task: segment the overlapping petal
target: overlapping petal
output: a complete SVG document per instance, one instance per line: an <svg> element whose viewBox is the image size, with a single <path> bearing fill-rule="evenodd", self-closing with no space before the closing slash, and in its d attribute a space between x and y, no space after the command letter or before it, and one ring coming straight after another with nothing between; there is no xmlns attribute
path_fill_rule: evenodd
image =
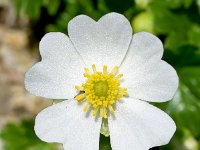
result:
<svg viewBox="0 0 200 150"><path fill-rule="evenodd" d="M103 65L107 65L112 68L112 66L116 65L120 65L128 49L132 36L132 30L131 26L129 22L123 15L115 13L109 13L101 18L98 22L96 22L87 16L83 15L78 16L71 20L68 25L68 30L69 36L77 50L83 58L87 65L92 66L90 65L95 64L99 67L102 67Z"/></svg>
<svg viewBox="0 0 200 150"><path fill-rule="evenodd" d="M134 35L128 52L122 64L120 69L124 74L124 81L121 85L128 88L128 93L130 97L139 99L152 102L163 102L172 99L174 94L178 87L178 77L176 71L168 64L164 61L160 60L163 54L163 47L161 41L155 36L149 33L143 32Z"/></svg>
<svg viewBox="0 0 200 150"><path fill-rule="evenodd" d="M117 108L115 113L115 117L108 118L110 134L112 150L146 150L152 147L159 146L167 144L175 132L176 128L174 121L165 113L159 109L151 105L146 102L135 99L127 98L123 99L123 103L118 103Z"/></svg>
<svg viewBox="0 0 200 150"><path fill-rule="evenodd" d="M48 98L57 99L65 99L72 98L76 95L76 91L74 89L75 85L81 84L84 80L82 75L84 63L72 44L68 37L64 34L54 32L56 33L49 33L45 35L42 39L40 43L40 52L42 59L42 61L36 64L26 73L25 78L25 86L28 91L36 96L40 96Z"/></svg>
<svg viewBox="0 0 200 150"><path fill-rule="evenodd" d="M37 116L35 122L35 131L37 136L44 141L49 142L54 142L63 143L65 149L74 150L78 149L81 150L98 150L99 146L99 136L101 124L101 118L99 118L95 120L93 116L83 113L82 106L78 105L76 101L74 99L70 99L54 105L47 108L40 112Z"/></svg>

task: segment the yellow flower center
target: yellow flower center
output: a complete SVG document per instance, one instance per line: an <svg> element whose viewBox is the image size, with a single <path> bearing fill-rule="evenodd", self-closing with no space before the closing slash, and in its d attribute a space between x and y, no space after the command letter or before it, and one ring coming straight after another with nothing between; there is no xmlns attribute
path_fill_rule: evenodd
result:
<svg viewBox="0 0 200 150"><path fill-rule="evenodd" d="M93 88L96 96L101 97L107 97L108 89L108 82L106 81L96 81L98 82L94 83L94 87Z"/></svg>
<svg viewBox="0 0 200 150"><path fill-rule="evenodd" d="M107 68L107 66L103 66L103 72L98 72L95 65L92 65L93 72L92 72L87 68L85 68L84 78L85 77L87 78L86 83L81 86L76 86L75 88L80 91L79 95L74 98L79 102L87 101L87 103L84 108L84 112L87 112L91 107L93 110L93 116L95 116L99 113L102 118L107 118L109 112L114 114L114 110L113 106L117 101L118 100L124 96L127 95L127 88L123 88L119 87L120 85L120 80L123 75L124 74L118 74L117 76L118 68L116 65L110 73L108 73Z"/></svg>

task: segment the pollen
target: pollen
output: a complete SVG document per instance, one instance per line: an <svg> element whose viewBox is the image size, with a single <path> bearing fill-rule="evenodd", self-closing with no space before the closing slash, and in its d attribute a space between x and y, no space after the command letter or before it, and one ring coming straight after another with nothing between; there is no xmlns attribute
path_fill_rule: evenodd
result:
<svg viewBox="0 0 200 150"><path fill-rule="evenodd" d="M86 83L85 83L80 86L75 86L76 91L77 89L81 93L74 98L79 102L88 101L83 109L84 113L85 112L89 111L89 109L93 110L92 114L94 115L92 116L97 116L98 114L103 118L107 118L109 113L112 114L115 112L114 106L117 101L124 96L125 96L129 93L127 93L127 88L121 88L120 85L121 78L123 77L123 74L118 74L119 67L115 66L109 74L108 70L108 66L103 66L103 71L101 72L97 71L96 67L93 63L92 67L92 71L91 71L87 68L83 69L85 70L84 74L83 74L86 79Z"/></svg>

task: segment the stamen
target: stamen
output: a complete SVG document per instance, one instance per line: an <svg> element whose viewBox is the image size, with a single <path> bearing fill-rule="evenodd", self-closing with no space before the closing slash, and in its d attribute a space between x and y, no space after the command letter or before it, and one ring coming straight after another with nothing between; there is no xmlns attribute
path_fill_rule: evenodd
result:
<svg viewBox="0 0 200 150"><path fill-rule="evenodd" d="M96 116L99 109L100 108L96 108L95 110L94 108L93 115L94 116Z"/></svg>
<svg viewBox="0 0 200 150"><path fill-rule="evenodd" d="M104 118L107 118L107 111L104 107Z"/></svg>
<svg viewBox="0 0 200 150"><path fill-rule="evenodd" d="M109 104L109 109L110 113L114 113L115 112L112 106L110 105Z"/></svg>
<svg viewBox="0 0 200 150"><path fill-rule="evenodd" d="M87 112L89 109L91 105L89 103L86 105L85 106L83 110L85 112Z"/></svg>
<svg viewBox="0 0 200 150"><path fill-rule="evenodd" d="M86 73L90 75L92 75L92 73L88 68L84 68L85 72Z"/></svg>
<svg viewBox="0 0 200 150"><path fill-rule="evenodd" d="M104 108L100 108L100 115L102 118L106 115L105 114Z"/></svg>
<svg viewBox="0 0 200 150"><path fill-rule="evenodd" d="M123 96L128 96L128 92L124 92Z"/></svg>
<svg viewBox="0 0 200 150"><path fill-rule="evenodd" d="M97 72L95 64L93 64L92 67L94 73L96 73Z"/></svg>
<svg viewBox="0 0 200 150"><path fill-rule="evenodd" d="M84 91L84 88L81 86L75 86L75 89L79 91Z"/></svg>
<svg viewBox="0 0 200 150"><path fill-rule="evenodd" d="M108 74L107 70L107 66L105 64L103 67L103 72L104 74Z"/></svg>
<svg viewBox="0 0 200 150"><path fill-rule="evenodd" d="M115 75L118 71L119 67L117 66L115 66L111 72L111 74Z"/></svg>
<svg viewBox="0 0 200 150"><path fill-rule="evenodd" d="M127 90L127 88L119 88L119 92L126 92Z"/></svg>
<svg viewBox="0 0 200 150"><path fill-rule="evenodd" d="M86 97L85 93L81 94L80 94L75 97L76 100L80 102L84 100Z"/></svg>
<svg viewBox="0 0 200 150"><path fill-rule="evenodd" d="M85 76L83 77L90 78L91 75L87 73L82 74Z"/></svg>
<svg viewBox="0 0 200 150"><path fill-rule="evenodd" d="M127 92L127 88L121 88L120 85L120 80L124 74L120 74L116 75L118 71L118 66L115 66L109 74L108 72L108 68L105 64L103 67L103 71L98 73L96 67L93 63L92 68L93 72L91 71L87 68L85 68L84 76L87 78L86 83L85 83L80 86L75 86L76 90L83 92L76 96L75 98L78 102L82 102L83 100L88 101L86 105L84 107L83 111L86 112L91 108L93 109L92 115L96 117L99 112L101 118L107 118L108 116L108 112L113 113L116 111L113 109L113 105L124 96L128 94Z"/></svg>
<svg viewBox="0 0 200 150"><path fill-rule="evenodd" d="M119 79L123 77L123 74L120 74L116 76L116 79Z"/></svg>

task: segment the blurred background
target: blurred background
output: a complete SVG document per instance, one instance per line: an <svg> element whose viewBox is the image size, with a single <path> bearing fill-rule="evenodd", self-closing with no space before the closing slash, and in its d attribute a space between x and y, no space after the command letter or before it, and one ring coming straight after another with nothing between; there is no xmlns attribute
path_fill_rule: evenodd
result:
<svg viewBox="0 0 200 150"><path fill-rule="evenodd" d="M164 42L165 51L163 59L169 63L177 70L180 80L179 88L173 100L173 101L155 105L170 114L177 124L177 130L174 137L168 145L153 149L166 150L200 150L200 0L106 0L14 0L0 0L0 150L58 150L60 146L53 144L48 144L40 141L35 135L33 129L35 115L41 110L52 103L31 95L25 91L23 82L24 74L31 65L40 60L38 49L38 43L43 35L48 32L55 31L63 32L67 34L67 25L70 20L77 15L81 14L85 14L97 20L103 15L109 12L118 12L123 14L129 19L134 30L134 32L147 31L156 35ZM109 139L101 135L100 150L110 150Z"/></svg>

